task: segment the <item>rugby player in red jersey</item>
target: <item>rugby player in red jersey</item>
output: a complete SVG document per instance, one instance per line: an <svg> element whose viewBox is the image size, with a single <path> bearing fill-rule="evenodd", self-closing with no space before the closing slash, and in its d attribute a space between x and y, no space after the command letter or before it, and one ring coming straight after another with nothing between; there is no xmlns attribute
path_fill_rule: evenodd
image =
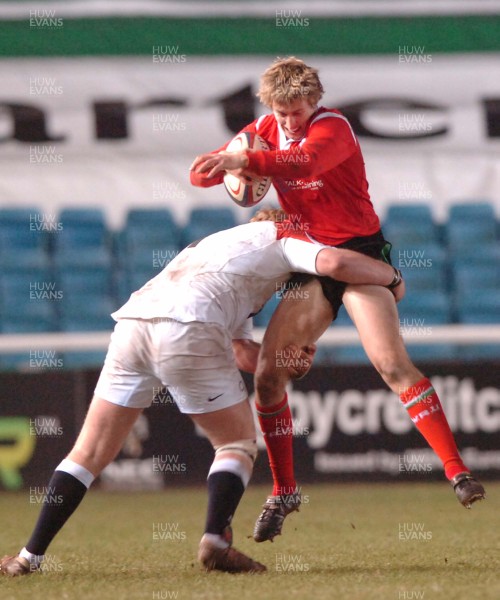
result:
<svg viewBox="0 0 500 600"><path fill-rule="evenodd" d="M351 249L389 261L390 246L383 237L378 219L369 196L363 158L358 141L348 121L338 110L319 106L323 91L317 70L292 57L278 60L263 73L258 97L273 111L250 124L242 131L256 132L268 142L270 151L225 152L225 146L216 151L198 156L191 166L191 183L204 187L220 184L226 171L245 177L272 176L281 206L295 225L294 235L324 244ZM362 344L369 358L391 390L398 394L412 421L442 461L446 477L452 485L460 502L468 508L477 500L485 497L484 488L471 475L461 458L438 397L430 381L411 362L399 333L399 321L394 297L389 289L367 285L353 286L320 279L321 287L312 282L306 283L311 289L302 298L280 303L271 320L264 338L255 379L257 409L273 472L274 487L256 524L254 535L256 541L272 540L281 530L284 518L301 504L293 472L292 427L282 427L282 435L273 435L280 424L292 422L284 389L292 373L276 367L276 356L290 343L306 348L324 331L343 303L358 330ZM393 286L401 285L401 275L395 270ZM318 299L321 288L330 305Z"/></svg>

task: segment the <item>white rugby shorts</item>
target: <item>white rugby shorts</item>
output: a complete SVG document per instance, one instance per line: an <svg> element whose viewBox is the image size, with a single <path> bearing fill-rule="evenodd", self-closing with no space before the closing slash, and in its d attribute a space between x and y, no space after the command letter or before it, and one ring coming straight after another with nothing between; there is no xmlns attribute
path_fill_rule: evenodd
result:
<svg viewBox="0 0 500 600"><path fill-rule="evenodd" d="M246 399L248 394L233 355L231 335L219 324L195 322L182 323L172 319L163 318L150 320L132 319L120 319L114 329L104 364L94 392L97 396L115 404L127 407L148 408L161 387L166 386L181 412L189 414L201 414L215 411L232 406Z"/></svg>

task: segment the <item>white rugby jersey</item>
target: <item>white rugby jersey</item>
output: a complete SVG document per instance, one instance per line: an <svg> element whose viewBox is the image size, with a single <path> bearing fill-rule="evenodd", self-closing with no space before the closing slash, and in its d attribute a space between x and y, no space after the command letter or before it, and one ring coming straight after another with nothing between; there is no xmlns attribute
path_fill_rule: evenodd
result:
<svg viewBox="0 0 500 600"><path fill-rule="evenodd" d="M287 237L278 239L281 235L273 222L263 221L242 225L210 235L191 247L186 248L157 275L132 295L125 305L111 315L116 320L127 318L150 319L166 317L183 322L197 321L217 323L228 329L234 339L251 337L250 329L246 324L249 316L258 312L267 301L289 279L291 272L296 271L318 274L315 267L316 256L325 246Z"/></svg>

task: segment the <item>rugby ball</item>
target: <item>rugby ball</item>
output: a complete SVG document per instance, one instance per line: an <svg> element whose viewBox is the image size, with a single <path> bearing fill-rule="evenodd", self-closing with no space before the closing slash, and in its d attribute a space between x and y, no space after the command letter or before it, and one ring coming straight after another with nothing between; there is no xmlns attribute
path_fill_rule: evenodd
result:
<svg viewBox="0 0 500 600"><path fill-rule="evenodd" d="M272 179L271 177L264 177L254 180L249 180L248 184L243 183L239 178L227 172L224 176L224 185L228 193L234 202L240 206L245 207L250 207L254 206L264 198L270 187ZM248 149L259 150L269 150L268 144L262 137L257 134L249 132L243 132L234 137L226 148L226 152L234 152Z"/></svg>

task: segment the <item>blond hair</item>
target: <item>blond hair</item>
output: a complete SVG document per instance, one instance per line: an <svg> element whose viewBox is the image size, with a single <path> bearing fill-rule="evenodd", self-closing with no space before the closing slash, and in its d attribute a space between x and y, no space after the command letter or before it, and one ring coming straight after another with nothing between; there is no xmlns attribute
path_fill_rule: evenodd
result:
<svg viewBox="0 0 500 600"><path fill-rule="evenodd" d="M255 214L250 220L250 222L266 221L281 222L287 219L287 215L285 211L281 209L259 209Z"/></svg>
<svg viewBox="0 0 500 600"><path fill-rule="evenodd" d="M301 98L306 98L311 106L315 106L323 95L324 90L318 75L318 70L308 66L305 62L294 57L278 58L262 75L259 91L257 95L263 104L271 108L275 102L283 105L287 105Z"/></svg>

